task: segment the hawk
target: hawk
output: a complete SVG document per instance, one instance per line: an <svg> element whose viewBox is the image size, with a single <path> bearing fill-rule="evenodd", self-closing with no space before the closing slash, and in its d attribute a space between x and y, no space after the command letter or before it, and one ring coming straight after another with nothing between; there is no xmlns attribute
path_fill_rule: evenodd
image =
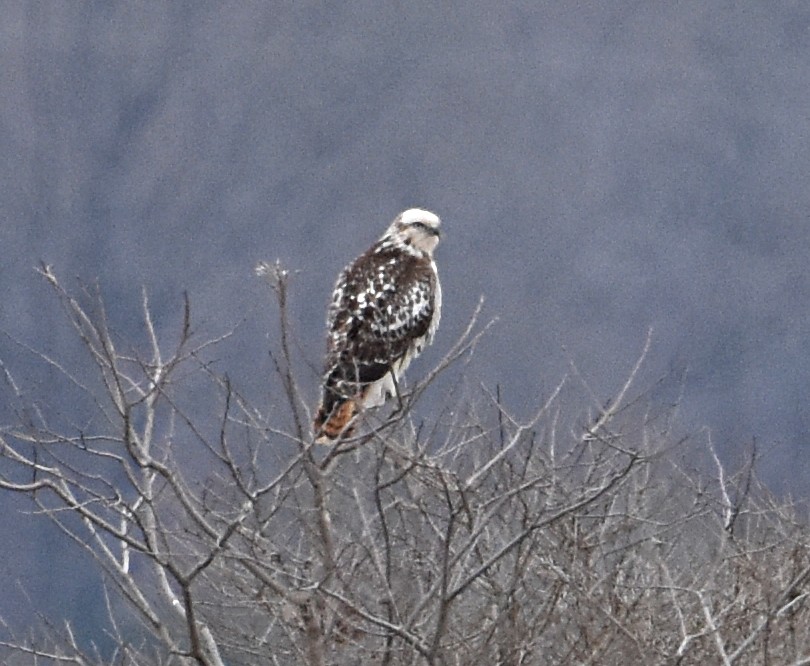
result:
<svg viewBox="0 0 810 666"><path fill-rule="evenodd" d="M364 409L381 405L397 391L397 382L413 359L431 342L439 323L441 308L441 289L433 254L440 237L440 218L429 211L413 208L399 214L380 239L342 271L335 286L327 318L327 349L321 399L314 421L315 440L322 443L350 433L352 419Z"/></svg>

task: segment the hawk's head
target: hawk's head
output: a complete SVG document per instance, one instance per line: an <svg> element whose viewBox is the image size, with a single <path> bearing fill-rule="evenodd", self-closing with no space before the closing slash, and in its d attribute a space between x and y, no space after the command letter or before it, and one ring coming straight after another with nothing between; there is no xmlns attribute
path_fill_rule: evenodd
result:
<svg viewBox="0 0 810 666"><path fill-rule="evenodd" d="M413 208L405 211L398 215L387 231L385 236L390 236L426 254L431 255L439 241L440 235L440 218L433 213L423 209Z"/></svg>

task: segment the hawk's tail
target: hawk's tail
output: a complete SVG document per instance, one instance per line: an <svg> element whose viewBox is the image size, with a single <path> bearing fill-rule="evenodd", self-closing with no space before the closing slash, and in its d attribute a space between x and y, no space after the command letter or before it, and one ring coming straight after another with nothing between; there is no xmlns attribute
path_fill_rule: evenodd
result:
<svg viewBox="0 0 810 666"><path fill-rule="evenodd" d="M356 399L340 397L330 401L325 399L318 408L313 425L316 443L324 444L341 436L349 436L352 432L353 428L351 421L360 412Z"/></svg>

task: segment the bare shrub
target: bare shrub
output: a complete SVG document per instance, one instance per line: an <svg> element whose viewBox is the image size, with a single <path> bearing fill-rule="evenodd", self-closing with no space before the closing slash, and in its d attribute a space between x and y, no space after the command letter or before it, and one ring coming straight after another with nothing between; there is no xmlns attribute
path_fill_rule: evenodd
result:
<svg viewBox="0 0 810 666"><path fill-rule="evenodd" d="M47 618L29 635L1 634L6 663L149 664L462 664L467 665L671 663L676 664L810 664L806 583L810 572L807 526L790 503L775 498L756 480L755 451L735 474L723 467L707 435L678 440L672 426L674 407L663 408L637 387L651 339L609 403L597 401L574 367L526 419L512 414L495 393L465 385L419 422L414 408L441 372L462 373L487 327L478 323L479 309L443 360L389 408L367 415L357 434L324 448L313 444L308 411L287 319L288 274L277 265L263 267L279 310L272 409L260 410L239 393L238 382L216 374L208 360L229 338L197 339L187 301L177 343L169 351L159 344L145 294L141 320L151 349L139 356L113 332L97 293L68 293L48 266L41 269L85 348L93 381L74 375L56 360L38 352L39 360L63 374L93 416L80 427L58 427L47 406L26 404L10 369L4 364L7 391L18 416L1 431L0 489L26 497L84 551L91 565L103 573L112 649L104 653L79 643L59 618Z"/></svg>

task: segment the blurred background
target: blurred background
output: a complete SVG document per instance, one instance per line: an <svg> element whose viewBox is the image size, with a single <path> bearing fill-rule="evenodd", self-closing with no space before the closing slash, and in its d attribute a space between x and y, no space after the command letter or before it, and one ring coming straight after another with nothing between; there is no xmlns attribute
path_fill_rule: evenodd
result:
<svg viewBox="0 0 810 666"><path fill-rule="evenodd" d="M483 294L486 316L500 318L471 369L472 381L501 386L505 402L520 416L545 397L574 362L599 397L606 399L620 386L653 327L653 341L646 377L685 376L680 426L688 433L706 427L728 461L755 439L763 456L761 472L776 491L806 496L810 488L807 463L810 308L810 186L810 7L801 1L555 2L210 2L72 3L3 2L0 29L0 246L0 357L29 394L82 421L72 398L14 339L78 366L80 352L50 291L32 268L43 259L70 285L99 283L114 327L135 345L144 338L139 313L142 286L148 289L160 335L175 341L186 290L199 334L214 335L241 324L220 362L237 383L260 392L273 323L265 287L252 275L256 261L281 259L294 272L292 318L304 357L317 368L323 351L325 307L338 270L376 239L401 209L426 206L443 217L445 237L437 255L445 295L442 327L434 345L412 369L417 373L441 358ZM40 521L24 521L4 497L0 616L21 618L37 607L92 623L98 582ZM305 390L316 398L316 372L304 371ZM3 426L14 417L0 405Z"/></svg>

